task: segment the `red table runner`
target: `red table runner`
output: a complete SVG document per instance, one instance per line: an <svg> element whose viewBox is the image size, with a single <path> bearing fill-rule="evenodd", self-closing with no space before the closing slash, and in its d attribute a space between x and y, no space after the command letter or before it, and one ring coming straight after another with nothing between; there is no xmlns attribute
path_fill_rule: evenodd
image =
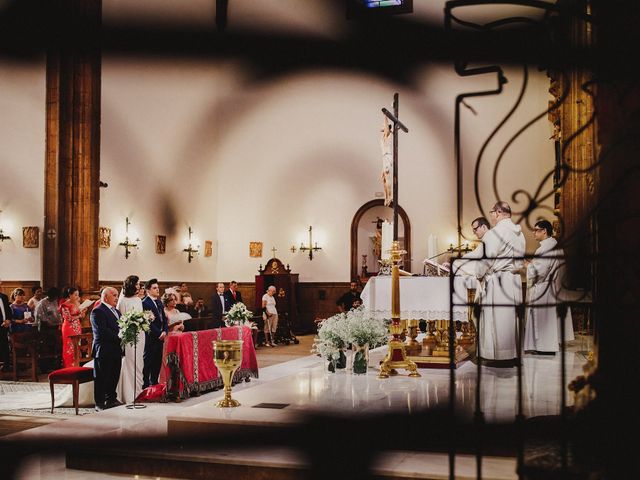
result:
<svg viewBox="0 0 640 480"><path fill-rule="evenodd" d="M250 377L258 378L258 367L251 329L243 326L206 330L169 335L165 341L160 382L166 382L166 388L165 399L179 400L208 391L223 387L223 383L213 359L213 341L218 340L243 340L243 357L241 366L234 375L234 384L243 380L249 381Z"/></svg>

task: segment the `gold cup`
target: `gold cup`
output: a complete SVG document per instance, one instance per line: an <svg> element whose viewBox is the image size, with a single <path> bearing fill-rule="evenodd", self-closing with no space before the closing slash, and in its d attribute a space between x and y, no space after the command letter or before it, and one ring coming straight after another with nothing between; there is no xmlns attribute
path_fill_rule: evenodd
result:
<svg viewBox="0 0 640 480"><path fill-rule="evenodd" d="M224 385L224 398L217 403L217 407L221 408L230 407L235 407L240 406L239 402L231 398L232 383L233 375L240 366L242 362L242 340L216 340L214 343L214 361L222 376Z"/></svg>

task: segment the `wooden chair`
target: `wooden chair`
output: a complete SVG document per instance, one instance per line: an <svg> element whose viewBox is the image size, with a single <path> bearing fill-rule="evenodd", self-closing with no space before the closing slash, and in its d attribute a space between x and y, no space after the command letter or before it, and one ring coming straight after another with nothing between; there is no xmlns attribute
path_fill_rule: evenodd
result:
<svg viewBox="0 0 640 480"><path fill-rule="evenodd" d="M78 398L79 394L79 384L94 381L94 375L93 368L83 367L84 364L92 360L92 349L93 337L92 333L83 333L76 335L69 336L72 342L74 351L74 364L72 367L62 368L51 372L48 377L50 386L52 404L51 409L51 413L53 413L55 404L54 384L72 384L73 404L77 416L79 412Z"/></svg>
<svg viewBox="0 0 640 480"><path fill-rule="evenodd" d="M92 368L74 366L74 367L61 368L50 373L48 377L50 385L51 397L51 412L53 415L55 403L54 386L56 384L68 384L72 385L73 399L73 404L77 416L79 413L79 384L89 382L94 380L94 373Z"/></svg>
<svg viewBox="0 0 640 480"><path fill-rule="evenodd" d="M72 341L74 352L74 366L79 367L92 360L92 349L93 337L92 333L83 333L76 335L72 335L69 337Z"/></svg>
<svg viewBox="0 0 640 480"><path fill-rule="evenodd" d="M49 372L57 369L61 367L62 357L62 345L61 332L59 326L52 326L43 324L40 329L37 354L41 372Z"/></svg>
<svg viewBox="0 0 640 480"><path fill-rule="evenodd" d="M37 332L10 333L10 342L12 351L13 367L13 380L17 381L20 374L20 366L26 366L30 374L30 380L37 383L37 343L38 341Z"/></svg>

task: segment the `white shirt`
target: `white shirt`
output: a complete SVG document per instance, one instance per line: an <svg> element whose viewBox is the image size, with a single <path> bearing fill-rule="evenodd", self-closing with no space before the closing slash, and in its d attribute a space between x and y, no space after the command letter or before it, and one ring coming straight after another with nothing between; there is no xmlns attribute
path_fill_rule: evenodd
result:
<svg viewBox="0 0 640 480"><path fill-rule="evenodd" d="M219 297L222 307L221 309L224 314L226 312L225 307L225 305L224 294L217 294Z"/></svg>
<svg viewBox="0 0 640 480"><path fill-rule="evenodd" d="M275 297L269 295L265 293L262 298L262 302L266 302L266 309L267 313L273 314L277 314L276 303Z"/></svg>

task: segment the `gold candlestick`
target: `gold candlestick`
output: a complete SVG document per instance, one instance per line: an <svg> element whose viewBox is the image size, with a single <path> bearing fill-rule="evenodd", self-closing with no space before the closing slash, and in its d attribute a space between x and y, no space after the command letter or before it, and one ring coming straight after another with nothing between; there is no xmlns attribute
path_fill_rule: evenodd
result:
<svg viewBox="0 0 640 480"><path fill-rule="evenodd" d="M231 386L234 373L240 366L242 362L242 340L216 340L214 343L214 361L222 376L224 385L224 398L217 403L217 407L221 408L241 406L239 402L231 398Z"/></svg>
<svg viewBox="0 0 640 480"><path fill-rule="evenodd" d="M418 377L422 376L417 372L417 365L412 361L408 360L406 353L405 345L401 338L402 333L405 329L401 326L400 317L400 298L399 279L400 273L398 264L402 257L407 252L400 249L399 242L394 240L390 252L390 259L393 265L392 270L392 296L391 300L392 314L392 322L390 326L390 331L393 336L388 345L388 352L380 367L378 378L387 378L398 368L403 368L410 371L409 377Z"/></svg>

